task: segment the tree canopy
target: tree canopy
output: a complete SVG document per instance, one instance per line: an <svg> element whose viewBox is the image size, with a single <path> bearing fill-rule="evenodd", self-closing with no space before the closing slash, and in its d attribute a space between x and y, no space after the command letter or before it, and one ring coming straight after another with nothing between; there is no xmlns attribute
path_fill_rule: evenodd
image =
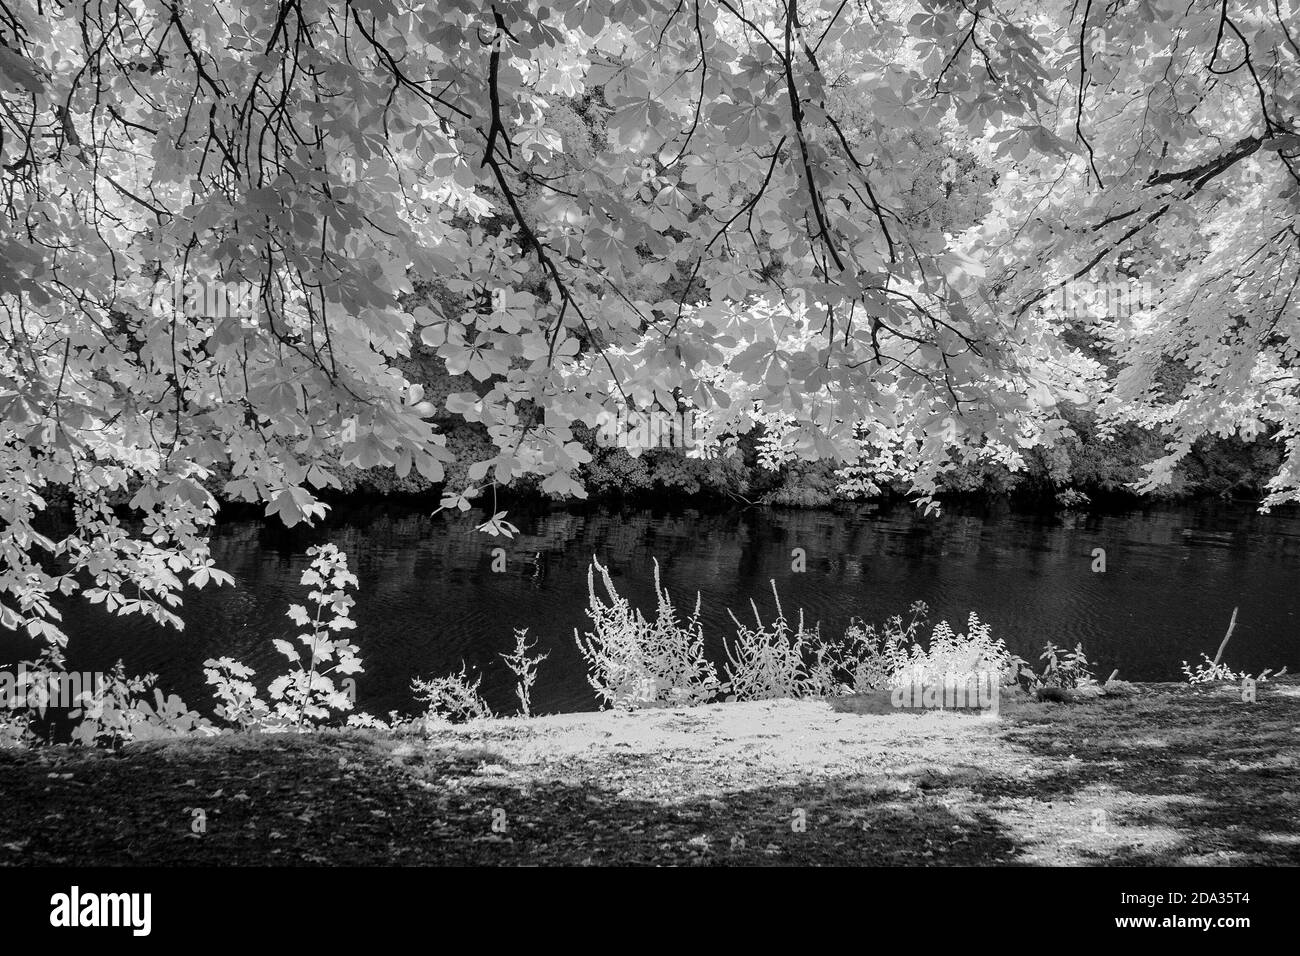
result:
<svg viewBox="0 0 1300 956"><path fill-rule="evenodd" d="M0 622L60 642L54 595L82 590L91 600L172 623L182 587L223 580L205 545L217 506L211 483L292 523L319 517L337 465L388 466L438 481L455 455L445 439L449 419L479 424L494 448L445 499L459 505L484 486L534 474L551 495L583 495L573 473L588 455L574 432L621 408L696 409L710 439L723 443L761 423L771 455L844 460L864 476L902 475L924 500L947 465L977 455L1015 464L1025 449L1060 436L1065 402L1093 409L1105 428L1136 422L1165 431L1169 450L1148 477L1158 483L1202 435L1273 436L1286 450L1266 506L1300 497L1297 283L1300 279L1300 31L1295 0L1166 0L1010 2L999 0L215 0L0 1ZM413 355L432 356L466 387L430 399L410 368ZM56 493L74 501L73 530L50 538L36 519Z"/></svg>

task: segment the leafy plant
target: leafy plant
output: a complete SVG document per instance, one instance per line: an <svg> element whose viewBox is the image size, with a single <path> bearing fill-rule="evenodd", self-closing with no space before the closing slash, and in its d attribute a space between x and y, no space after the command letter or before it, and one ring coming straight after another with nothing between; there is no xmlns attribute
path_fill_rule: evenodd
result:
<svg viewBox="0 0 1300 956"><path fill-rule="evenodd" d="M755 603L750 600L756 623L754 629L742 624L729 609L728 613L736 627L736 639L729 644L724 644L727 660L724 666L727 679L724 686L735 700L756 700L805 697L826 690L824 670L818 669L816 679L810 674L804 654L813 653L819 642L816 630L809 632L805 627L802 609L796 627L792 629L786 620L774 579L771 584L778 614L770 626L764 623Z"/></svg>
<svg viewBox="0 0 1300 956"><path fill-rule="evenodd" d="M1196 685L1219 681L1235 682L1252 677L1247 671L1234 672L1225 662L1215 663L1206 653L1201 654L1202 659L1193 669L1186 660L1182 662L1181 669L1189 684ZM1287 673L1288 668L1284 667L1275 673L1272 668L1266 669L1253 678L1259 682L1265 682L1271 677L1281 677Z"/></svg>
<svg viewBox="0 0 1300 956"><path fill-rule="evenodd" d="M530 656L530 652L535 649L537 643L527 644L527 628L515 629L515 647L513 653L500 655L517 678L516 694L520 702L521 712L524 717L531 717L531 689L536 679L537 670L541 662L549 658L549 652L535 656Z"/></svg>
<svg viewBox="0 0 1300 956"><path fill-rule="evenodd" d="M63 656L47 646L35 660L20 662L14 687L0 704L0 748L27 747L57 739L53 709L64 708L71 723L68 740L75 745L117 748L130 741L219 732L207 719L189 709L177 695L165 695L156 686L156 675L128 676L120 659L107 674L84 675L67 671Z"/></svg>
<svg viewBox="0 0 1300 956"><path fill-rule="evenodd" d="M1058 648L1054 643L1048 641L1040 658L1045 664L1042 674L1038 676L1036 683L1040 687L1072 690L1093 687L1097 682L1081 643L1077 644L1073 650Z"/></svg>
<svg viewBox="0 0 1300 956"><path fill-rule="evenodd" d="M39 738L31 727L31 718L27 713L4 710L0 710L0 750L7 749L26 749L39 742Z"/></svg>
<svg viewBox="0 0 1300 956"><path fill-rule="evenodd" d="M1007 649L1002 639L993 636L989 625L979 619L975 612L970 612L966 633L957 632L944 620L933 629L928 645L924 647L918 642L898 647L906 653L891 675L890 686L921 685L938 685L954 681L961 683L992 675L999 686L1019 677L1021 661Z"/></svg>
<svg viewBox="0 0 1300 956"><path fill-rule="evenodd" d="M1248 675L1235 673L1225 662L1215 663L1208 655L1202 652L1202 659L1193 669L1186 660L1182 662L1181 669L1189 684L1194 685L1209 683L1215 681L1225 681L1234 682Z"/></svg>
<svg viewBox="0 0 1300 956"><path fill-rule="evenodd" d="M364 712L353 713L348 716L346 723L347 727L389 731L402 728L407 722L400 718L396 711L389 713L388 719L379 718Z"/></svg>
<svg viewBox="0 0 1300 956"><path fill-rule="evenodd" d="M306 605L292 604L286 613L295 624L307 629L294 638L306 654L288 640L275 639L272 644L292 665L288 673L274 678L268 689L271 705L261 699L251 679L256 672L250 667L227 657L205 660L205 675L218 701L217 715L243 729L302 729L328 719L333 713L351 710L355 704L350 694L335 685L333 676L359 673L363 670L357 646L344 637L335 637L332 633L356 628L349 612L356 602L347 589L358 585L355 575L348 570L347 555L331 543L307 549L312 561L300 578L300 583L311 588L307 597L311 612Z"/></svg>
<svg viewBox="0 0 1300 956"><path fill-rule="evenodd" d="M229 657L205 660L205 677L207 683L214 686L214 695L218 701L215 711L216 716L242 729L251 729L265 725L271 712L270 707L260 697L255 684L250 679L256 674L252 668Z"/></svg>
<svg viewBox="0 0 1300 956"><path fill-rule="evenodd" d="M346 590L358 584L356 577L348 569L347 556L332 543L307 549L313 561L300 580L301 584L313 587L308 596L309 602L315 605L311 612L303 605L291 605L287 613L294 623L311 630L298 634L296 640L306 648L306 657L289 641L277 639L272 643L295 667L289 673L273 680L268 690L278 715L301 728L306 722L324 720L334 711L348 711L354 706L353 697L335 686L332 675L349 675L363 671L357 647L345 638L332 636L332 632L353 629L357 626L349 614L356 601Z"/></svg>
<svg viewBox="0 0 1300 956"><path fill-rule="evenodd" d="M95 687L79 695L77 708L69 714L75 719L80 718L72 730L72 742L87 746L101 745L116 748L130 741L185 736L195 734L214 735L220 732L208 720L192 710L175 694L165 696L156 686L156 675L128 677L120 659ZM145 696L152 691L152 704Z"/></svg>
<svg viewBox="0 0 1300 956"><path fill-rule="evenodd" d="M0 748L23 749L40 743L44 740L40 728L48 701L59 693L59 682L66 674L64 659L58 648L47 645L35 659L20 662L16 669L16 674L4 682L4 693L0 697Z"/></svg>
<svg viewBox="0 0 1300 956"><path fill-rule="evenodd" d="M412 681L412 688L418 700L425 704L425 719L442 720L455 723L493 717L492 712L480 695L478 690L482 680L481 676L471 683L463 663L461 670L451 675L424 680L417 678Z"/></svg>
<svg viewBox="0 0 1300 956"><path fill-rule="evenodd" d="M699 596L694 611L685 624L679 624L676 610L667 591L661 586L658 562L654 562L654 584L657 600L655 620L649 621L616 591L607 569L594 559L588 570L588 613L593 629L585 635L573 634L588 667L588 680L605 706L624 708L666 703L697 704L714 698L720 690L715 667L705 658ZM608 598L608 603L596 593L595 579L598 571Z"/></svg>
<svg viewBox="0 0 1300 956"><path fill-rule="evenodd" d="M855 694L890 686L895 674L905 668L910 658L909 648L918 642L920 630L929 610L925 602L917 601L909 609L909 618L906 623L901 615L894 615L878 626L854 619L839 640L819 639L814 647L810 675L818 688L817 692L824 695Z"/></svg>

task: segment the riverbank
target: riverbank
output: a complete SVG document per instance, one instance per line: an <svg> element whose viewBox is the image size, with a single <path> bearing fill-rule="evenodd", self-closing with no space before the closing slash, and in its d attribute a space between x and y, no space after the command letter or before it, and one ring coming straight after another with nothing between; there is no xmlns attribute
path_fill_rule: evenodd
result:
<svg viewBox="0 0 1300 956"><path fill-rule="evenodd" d="M242 735L131 745L116 753L55 749L0 753L0 865L509 864L1296 865L1300 855L1300 680L1260 684L1256 703L1243 703L1235 686L1136 685L1136 696L1077 704L1015 703L996 721L952 713L864 715L836 712L824 701L773 701L624 713L609 712L479 721L414 737L340 730L306 735Z"/></svg>

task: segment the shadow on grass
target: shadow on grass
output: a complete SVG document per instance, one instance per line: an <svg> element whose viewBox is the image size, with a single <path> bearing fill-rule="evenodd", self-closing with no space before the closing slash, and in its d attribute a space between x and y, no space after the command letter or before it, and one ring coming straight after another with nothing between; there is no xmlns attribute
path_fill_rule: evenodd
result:
<svg viewBox="0 0 1300 956"><path fill-rule="evenodd" d="M1124 866L1199 864L1295 865L1300 862L1300 698L1297 686L1285 684L1262 688L1257 702L1243 703L1237 688L1180 689L1169 697L1074 707L1074 719L1067 723L1058 715L1023 716L1002 728L1003 741L1020 750L1046 771L1028 784L996 778L982 778L973 789L984 802L1029 793L1042 802L1075 802L1084 813L1101 811L1103 832L1081 843L1076 852L1080 862Z"/></svg>
<svg viewBox="0 0 1300 956"><path fill-rule="evenodd" d="M888 789L851 779L769 788L671 803L632 799L592 786L508 780L506 770L471 753L424 751L417 767L402 767L355 738L284 738L256 744L133 748L118 756L67 752L46 760L0 752L0 780L6 811L0 822L0 862L9 865L396 865L659 864L692 865L872 864L927 865L988 863L1013 857L1016 843L996 820L981 812L956 815L927 793L928 779L898 780Z"/></svg>

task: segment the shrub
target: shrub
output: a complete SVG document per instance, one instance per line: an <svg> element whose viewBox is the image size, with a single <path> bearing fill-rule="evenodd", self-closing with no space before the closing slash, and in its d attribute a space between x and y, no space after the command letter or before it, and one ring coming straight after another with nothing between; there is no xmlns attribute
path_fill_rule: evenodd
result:
<svg viewBox="0 0 1300 956"><path fill-rule="evenodd" d="M1236 682L1251 677L1247 671L1235 672L1224 662L1216 663L1207 655L1202 652L1202 659L1193 670L1186 660L1182 662L1181 670L1191 685L1222 681ZM1284 667L1274 674L1272 668L1266 669L1253 679L1261 682L1267 681L1269 676L1280 677L1286 674L1288 668Z"/></svg>
<svg viewBox="0 0 1300 956"><path fill-rule="evenodd" d="M408 722L401 719L396 712L390 712L389 719L385 720L364 712L358 712L348 716L346 726L350 728L372 729L382 731L402 730Z"/></svg>
<svg viewBox="0 0 1300 956"><path fill-rule="evenodd" d="M307 651L306 657L290 640L274 639L273 646L294 665L289 672L274 679L267 690L274 707L261 700L252 681L253 669L228 657L205 660L205 675L218 701L217 715L244 729L274 730L303 727L327 720L333 712L353 709L352 695L334 684L333 674L346 676L363 671L357 646L345 638L332 636L332 632L356 628L349 611L355 603L347 588L357 586L357 578L348 570L347 555L331 543L307 549L312 562L299 581L310 588L307 601L315 607L310 613L305 605L291 604L286 614L305 631L295 638Z"/></svg>
<svg viewBox="0 0 1300 956"><path fill-rule="evenodd" d="M356 628L349 611L356 601L347 591L348 586L357 587L357 579L348 569L347 556L332 543L308 549L313 561L301 578L301 584L313 587L307 598L316 607L309 613L305 605L291 605L287 613L294 623L309 630L295 637L308 651L305 663L301 652L289 641L278 639L272 643L295 666L288 674L274 679L268 689L278 715L298 727L309 721L318 721L329 717L331 712L353 709L351 695L335 687L331 674L349 675L363 671L358 654L358 647L345 638L333 638L331 632Z"/></svg>
<svg viewBox="0 0 1300 956"><path fill-rule="evenodd" d="M28 715L20 712L0 711L0 750L9 749L25 749L38 743L39 739L31 728L31 721Z"/></svg>
<svg viewBox="0 0 1300 956"><path fill-rule="evenodd" d="M729 450L711 457L698 457L678 448L653 448L644 453L654 489L671 494L675 497L701 495L745 495L749 485L743 459Z"/></svg>
<svg viewBox="0 0 1300 956"><path fill-rule="evenodd" d="M695 610L683 627L669 595L661 586L658 562L654 561L654 584L657 601L656 617L652 623L616 591L607 569L594 559L588 571L589 605L587 611L593 630L582 636L575 630L575 639L589 669L588 680L605 707L629 708L664 703L698 704L715 697L719 689L716 669L705 659L698 593ZM594 579L598 571L609 600L607 604L597 593Z"/></svg>
<svg viewBox="0 0 1300 956"><path fill-rule="evenodd" d="M910 685L937 685L952 681L963 682L975 680L990 672L995 675L999 685L1019 677L1020 662L1006 647L1002 639L992 637L990 626L979 620L976 612L970 612L967 633L956 633L946 621L941 621L933 630L928 647L924 648L917 642L897 649L905 652L905 658L898 658L890 680L890 687Z"/></svg>
<svg viewBox="0 0 1300 956"><path fill-rule="evenodd" d="M123 662L119 660L107 674L101 674L91 685L70 684L63 656L48 647L35 661L21 661L17 700L0 702L0 748L26 748L49 741L53 725L46 716L52 702L76 693L67 714L71 721L70 741L73 745L118 747L133 740L181 736L197 733L214 734L218 732L209 721L193 711L176 695L165 695L155 686L157 675L127 676Z"/></svg>
<svg viewBox="0 0 1300 956"><path fill-rule="evenodd" d="M412 681L412 688L418 700L426 704L425 719L440 720L457 723L474 719L489 718L494 716L478 690L482 680L481 676L471 684L463 662L461 670L451 675L424 680L417 678Z"/></svg>
<svg viewBox="0 0 1300 956"><path fill-rule="evenodd" d="M735 642L725 646L727 662L724 666L727 677L726 688L735 700L758 700L809 696L824 690L824 671L818 670L818 678L812 677L804 658L806 653L815 656L820 643L817 631L807 632L801 610L797 627L792 631L785 618L774 579L771 583L778 615L770 627L764 624L756 605L751 601L757 626L752 629L744 625L728 610L737 631Z"/></svg>
<svg viewBox="0 0 1300 956"><path fill-rule="evenodd" d="M632 457L623 447L605 448L597 445L593 439L589 443L589 450L592 455L591 461L582 465L580 472L584 484L594 495L611 497L634 494L648 490L653 485L649 466L644 456Z"/></svg>
<svg viewBox="0 0 1300 956"><path fill-rule="evenodd" d="M241 729L249 729L263 725L270 713L270 707L259 697L257 688L250 679L255 673L253 669L229 657L205 660L205 678L207 683L214 686L214 695L218 701L215 711L217 717L230 723Z"/></svg>
<svg viewBox="0 0 1300 956"><path fill-rule="evenodd" d="M764 504L796 508L819 508L829 506L840 494L837 487L838 477L832 464L824 461L804 462L800 461L784 465L780 471L779 484L764 493L760 499Z"/></svg>
<svg viewBox="0 0 1300 956"><path fill-rule="evenodd" d="M1196 685L1220 680L1234 682L1246 674L1239 675L1235 672L1225 663L1221 662L1216 664L1207 654L1201 653L1202 660L1198 662L1195 669L1191 668L1187 661L1182 662L1181 669L1189 684Z"/></svg>
<svg viewBox="0 0 1300 956"><path fill-rule="evenodd" d="M1091 502L1090 496L1074 488L1067 488L1056 493L1055 500L1058 505L1065 509L1071 509L1086 508Z"/></svg>
<svg viewBox="0 0 1300 956"><path fill-rule="evenodd" d="M747 627L731 616L737 627L737 640L727 648L726 687L737 700L853 694L916 684L924 686L967 682L992 673L999 684L1017 679L1023 665L973 612L970 616L967 633L956 633L946 621L937 624L926 647L920 640L920 630L929 608L922 602L913 603L907 623L899 615L889 618L880 628L854 620L840 639L824 639L819 628L806 629L801 611L797 628L791 629L786 620L773 582L778 617L771 626L764 625L755 606L756 629Z"/></svg>
<svg viewBox="0 0 1300 956"><path fill-rule="evenodd" d="M905 667L910 658L909 648L917 642L917 636L928 611L927 604L917 601L909 607L910 620L905 624L901 615L890 617L879 627L854 619L839 640L820 641L814 649L814 660L809 671L823 695L856 694L890 686L895 673Z"/></svg>
<svg viewBox="0 0 1300 956"><path fill-rule="evenodd" d="M80 695L79 706L70 716L82 718L72 730L72 742L88 746L103 745L116 748L129 741L188 736L196 733L208 736L220 733L208 720L192 710L175 694L164 696L163 692L155 687L157 676L127 677L120 659L97 687ZM143 696L151 691L153 696L152 704Z"/></svg>
<svg viewBox="0 0 1300 956"><path fill-rule="evenodd" d="M47 703L59 690L59 681L66 671L61 652L55 647L47 645L35 660L21 661L17 667L17 679L0 685L0 749L24 749L44 742L38 728L43 721Z"/></svg>
<svg viewBox="0 0 1300 956"><path fill-rule="evenodd" d="M1058 688L1070 690L1092 687L1097 683L1080 642L1073 651L1060 649L1049 640L1040 659L1046 662L1042 675L1035 679L1036 686L1047 688Z"/></svg>

